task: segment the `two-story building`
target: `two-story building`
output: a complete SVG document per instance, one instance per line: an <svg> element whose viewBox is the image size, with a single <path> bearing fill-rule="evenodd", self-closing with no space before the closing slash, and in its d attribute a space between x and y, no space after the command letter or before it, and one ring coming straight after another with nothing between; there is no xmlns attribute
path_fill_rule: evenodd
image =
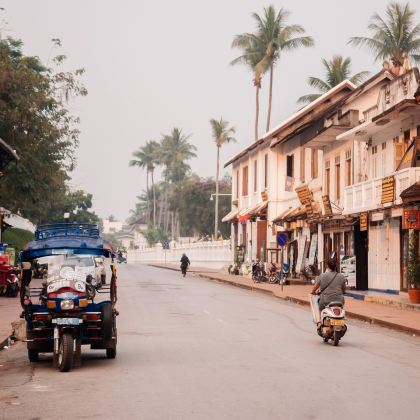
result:
<svg viewBox="0 0 420 420"><path fill-rule="evenodd" d="M248 261L258 258L268 261L280 258L276 238L280 232L286 232L289 240L282 257L290 262L292 271L299 273L306 264L317 264L322 271L324 261L334 250L343 271L357 271L348 275L349 284L360 289L375 289L397 291L406 289L405 269L408 256L408 232L404 229L402 192L413 194L408 188L420 181L420 167L417 138L420 134L420 110L418 97L420 77L417 69L407 70L398 76L385 69L357 87L346 80L277 126L262 138L245 149L225 165L233 165L233 211L224 219L233 222L233 243L245 246Z"/></svg>

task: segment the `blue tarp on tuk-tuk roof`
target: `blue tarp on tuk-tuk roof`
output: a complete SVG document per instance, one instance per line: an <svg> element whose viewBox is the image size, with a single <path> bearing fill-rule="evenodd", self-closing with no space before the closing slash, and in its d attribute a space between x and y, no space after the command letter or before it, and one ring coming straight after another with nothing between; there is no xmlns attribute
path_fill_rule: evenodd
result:
<svg viewBox="0 0 420 420"><path fill-rule="evenodd" d="M35 240L25 245L22 250L21 256L21 260L26 261L45 256L63 254L83 254L111 256L112 252L112 247L110 243L99 236L99 227L93 224L59 223L39 226L35 233Z"/></svg>

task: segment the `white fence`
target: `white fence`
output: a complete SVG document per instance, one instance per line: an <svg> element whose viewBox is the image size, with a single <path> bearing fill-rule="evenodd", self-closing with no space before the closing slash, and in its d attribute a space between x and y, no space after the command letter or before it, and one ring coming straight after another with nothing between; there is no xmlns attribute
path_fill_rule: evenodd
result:
<svg viewBox="0 0 420 420"><path fill-rule="evenodd" d="M191 267L221 268L226 264L232 262L232 253L230 240L223 241L203 242L182 245L178 245L168 250L164 250L160 247L149 248L142 250L129 250L127 255L129 263L133 262L152 263L179 263L181 257L184 252L191 261Z"/></svg>

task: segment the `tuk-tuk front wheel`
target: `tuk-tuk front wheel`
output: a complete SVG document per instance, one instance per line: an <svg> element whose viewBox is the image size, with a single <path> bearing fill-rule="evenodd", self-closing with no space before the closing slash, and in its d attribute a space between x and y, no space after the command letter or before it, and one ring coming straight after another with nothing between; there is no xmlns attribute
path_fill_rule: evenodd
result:
<svg viewBox="0 0 420 420"><path fill-rule="evenodd" d="M57 363L58 369L62 372L67 372L71 370L73 362L74 342L72 334L68 332L64 332L61 336L59 342L59 350L57 359Z"/></svg>

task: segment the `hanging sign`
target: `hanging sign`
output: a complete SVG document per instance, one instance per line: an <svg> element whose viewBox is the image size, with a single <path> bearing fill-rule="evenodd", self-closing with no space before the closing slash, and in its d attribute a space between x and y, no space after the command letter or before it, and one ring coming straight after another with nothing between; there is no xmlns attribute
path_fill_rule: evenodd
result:
<svg viewBox="0 0 420 420"><path fill-rule="evenodd" d="M389 176L382 179L382 187L381 204L390 203L392 203L395 199L395 180L393 176Z"/></svg>
<svg viewBox="0 0 420 420"><path fill-rule="evenodd" d="M330 216L334 215L333 214L333 213L330 200L329 195L324 195L322 198L323 202L324 210L325 215Z"/></svg>
<svg viewBox="0 0 420 420"><path fill-rule="evenodd" d="M302 235L299 239L298 246L298 253L297 258L296 271L297 273L301 272L303 264L305 254L306 240L306 235Z"/></svg>
<svg viewBox="0 0 420 420"><path fill-rule="evenodd" d="M384 213L382 212L376 212L371 214L371 221L374 222L383 221L384 219Z"/></svg>
<svg viewBox="0 0 420 420"><path fill-rule="evenodd" d="M404 210L403 215L403 229L420 229L420 210Z"/></svg>
<svg viewBox="0 0 420 420"><path fill-rule="evenodd" d="M297 194L300 201L305 207L308 218L312 218L314 214L314 211L312 205L312 194L309 189L307 185L305 185L294 189Z"/></svg>
<svg viewBox="0 0 420 420"><path fill-rule="evenodd" d="M367 213L363 213L361 214L360 215L360 231L367 231L368 227L368 215Z"/></svg>
<svg viewBox="0 0 420 420"><path fill-rule="evenodd" d="M315 259L315 257L317 253L318 235L319 234L312 234L311 239L310 247L309 252L309 259L308 261L309 265L314 265Z"/></svg>

